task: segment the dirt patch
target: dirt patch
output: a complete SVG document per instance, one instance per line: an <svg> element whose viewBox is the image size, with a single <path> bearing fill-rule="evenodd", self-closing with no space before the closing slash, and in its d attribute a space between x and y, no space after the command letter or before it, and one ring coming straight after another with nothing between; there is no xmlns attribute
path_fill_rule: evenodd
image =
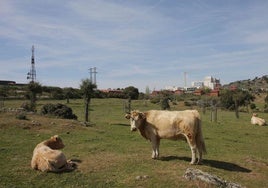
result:
<svg viewBox="0 0 268 188"><path fill-rule="evenodd" d="M268 163L263 161L258 160L251 157L247 157L245 160L246 163L251 164L255 166L262 167L266 167L264 168L268 167Z"/></svg>
<svg viewBox="0 0 268 188"><path fill-rule="evenodd" d="M113 153L101 152L103 153L93 154L89 154L89 156L83 159L81 159L81 164L79 164L78 169L80 171L84 173L91 172L104 171L108 168L119 166L122 165L120 164L126 160L127 159L122 159L122 156Z"/></svg>

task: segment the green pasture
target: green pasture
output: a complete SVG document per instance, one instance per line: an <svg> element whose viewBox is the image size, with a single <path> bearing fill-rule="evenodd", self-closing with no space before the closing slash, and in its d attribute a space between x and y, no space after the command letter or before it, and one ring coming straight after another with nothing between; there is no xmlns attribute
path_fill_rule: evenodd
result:
<svg viewBox="0 0 268 188"><path fill-rule="evenodd" d="M176 141L162 140L160 147L160 160L151 160L151 144L140 136L137 132L130 132L129 121L124 118L123 104L125 100L119 99L92 99L90 117L92 125L88 127L82 125L83 117L83 100L71 100L68 105L78 117L78 121L72 120L66 120L41 116L37 114L27 114L27 120L20 120L16 118L16 112L0 112L0 187L129 187L211 187L201 182L185 180L183 176L187 168L197 168L232 182L248 187L266 187L268 183L268 126L261 127L250 124L251 113L240 113L240 118L236 120L234 112L218 110L218 122L211 122L209 109L204 115L198 108L202 117L203 133L208 152L204 157L204 164L193 166L189 164L191 155L188 144L183 141ZM31 169L30 164L33 149L37 144L55 134L61 135L66 147L62 150L68 158L77 162L78 166L74 171L60 174L39 172ZM144 101L132 101L132 108L141 110L160 109L159 105ZM23 101L5 101L5 108L15 108L20 106ZM66 101L51 101L43 100L38 102L38 110L43 104L59 102L66 105ZM171 106L171 110L181 110L186 109L182 102L175 106ZM259 113L260 116L268 120L268 114ZM148 178L137 179L136 176L146 176Z"/></svg>

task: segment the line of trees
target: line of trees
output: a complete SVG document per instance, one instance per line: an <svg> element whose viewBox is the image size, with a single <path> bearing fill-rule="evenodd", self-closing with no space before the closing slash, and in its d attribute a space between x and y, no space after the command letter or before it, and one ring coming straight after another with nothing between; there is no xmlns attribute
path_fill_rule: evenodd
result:
<svg viewBox="0 0 268 188"><path fill-rule="evenodd" d="M36 98L49 99L63 100L66 99L68 104L70 99L79 99L83 98L83 91L79 88L74 88L68 87L64 88L49 86L43 86L39 83L35 81L35 85L39 87L39 92L36 93ZM27 85L23 86L10 85L0 86L0 97L8 98L21 99L25 99L25 98L29 99L31 92L30 94L29 84L30 84L30 88L35 86L33 85L29 83ZM93 96L91 97L96 98L121 98L126 99L130 97L132 98L130 99L138 99L140 94L138 89L132 86L130 86L123 89L118 89L117 88L118 92L105 92L98 90L94 90Z"/></svg>
<svg viewBox="0 0 268 188"><path fill-rule="evenodd" d="M145 94L139 93L138 89L132 86L130 86L124 89L113 90L113 92L103 92L96 89L96 85L92 84L89 79L85 79L81 80L81 84L79 89L70 88L66 88L43 86L37 82L33 83L30 82L29 84L23 87L13 86L0 86L0 97L10 97L10 96L29 99L30 103L29 103L27 108L33 111L35 110L35 102L37 98L58 99L66 99L68 104L70 99L84 99L85 103L85 122L89 121L88 116L90 102L91 98L120 98L133 100L138 99L149 99L153 103L159 103L162 109L170 109L169 102L175 102L179 100L183 100L186 106L191 106L198 105L197 102L201 105L203 110L207 107L211 106L212 103L218 105L212 105L215 107L220 107L229 110L233 110L237 118L239 118L239 109L244 106L249 112L249 108L254 109L254 95L250 91L238 89L234 90L222 89L220 92L220 97L216 98L212 98L205 96L196 96L187 94L185 95L175 95L174 93L166 91L162 91L159 95L155 96L150 96L149 94ZM268 94L265 99L265 104L264 109L268 111Z"/></svg>
<svg viewBox="0 0 268 188"><path fill-rule="evenodd" d="M90 122L89 115L91 98L105 98L110 97L134 99L138 99L139 95L139 90L132 86L130 86L124 89L120 89L119 92L106 93L101 91L97 90L97 86L90 81L92 80L86 79L82 79L79 89L70 88L70 87L66 88L43 86L37 82L30 82L26 85L21 87L15 85L11 86L0 86L0 98L28 99L30 101L22 103L22 108L28 111L36 112L36 102L38 98L49 99L54 99L61 100L66 99L67 103L69 103L70 99L79 99L84 98L84 108L85 106L84 113L85 111L84 118L86 123ZM52 108L50 104L48 108ZM60 106L62 105L57 105ZM54 107L53 108L55 111Z"/></svg>

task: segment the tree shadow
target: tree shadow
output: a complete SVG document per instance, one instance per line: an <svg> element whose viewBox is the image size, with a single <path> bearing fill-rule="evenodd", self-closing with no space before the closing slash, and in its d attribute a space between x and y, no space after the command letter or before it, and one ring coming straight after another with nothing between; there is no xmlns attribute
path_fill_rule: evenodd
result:
<svg viewBox="0 0 268 188"><path fill-rule="evenodd" d="M233 163L221 161L214 160L210 160L204 159L202 164L208 166L215 168L221 169L229 171L239 172L250 173L252 170L245 168ZM190 162L191 160L191 158L187 157L168 156L167 156L165 157L160 157L160 159L158 160L164 161L181 160Z"/></svg>

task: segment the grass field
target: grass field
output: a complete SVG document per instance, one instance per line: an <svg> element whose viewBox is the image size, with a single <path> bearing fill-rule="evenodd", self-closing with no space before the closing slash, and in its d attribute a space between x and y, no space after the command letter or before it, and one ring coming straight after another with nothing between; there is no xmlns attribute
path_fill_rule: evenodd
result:
<svg viewBox="0 0 268 188"><path fill-rule="evenodd" d="M210 110L205 114L201 114L203 123L203 132L208 152L204 157L204 164L195 166L189 165L191 154L188 145L182 141L176 141L162 140L160 147L160 160L151 160L151 144L140 136L137 132L130 132L129 122L124 118L123 105L123 99L92 99L90 118L93 125L89 127L82 126L79 121L60 119L31 114L27 115L28 120L18 120L14 112L0 112L0 162L1 166L0 177L0 187L128 187L212 187L200 182L186 180L183 176L187 168L197 168L220 177L228 181L235 182L247 187L266 187L268 183L268 126L262 127L250 125L251 114L245 113L240 113L240 119L236 119L234 112L218 111L218 123L210 122ZM40 142L56 134L61 135L66 147L62 150L67 157L78 162L78 167L74 172L56 174L39 172L31 169L30 164L33 148ZM81 122L83 119L83 100L71 100L70 106ZM159 109L159 106L143 101L132 101L132 107L138 110ZM5 107L19 107L23 101L5 101ZM58 102L65 103L65 101L38 101L38 110L44 104L50 102ZM180 104L176 106L172 106L172 110L183 110L184 106ZM148 178L137 180L136 176L148 175ZM260 116L268 120L268 114L260 114ZM36 121L41 125L32 125Z"/></svg>

